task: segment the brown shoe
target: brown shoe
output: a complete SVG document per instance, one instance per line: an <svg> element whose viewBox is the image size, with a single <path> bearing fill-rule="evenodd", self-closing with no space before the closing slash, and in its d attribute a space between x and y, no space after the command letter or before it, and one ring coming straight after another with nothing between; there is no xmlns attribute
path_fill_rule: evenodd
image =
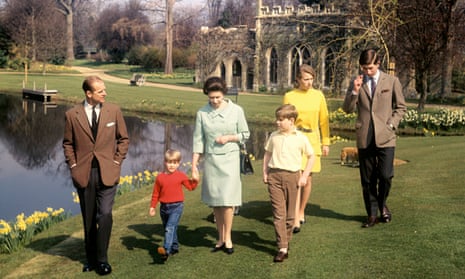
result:
<svg viewBox="0 0 465 279"><path fill-rule="evenodd" d="M157 251L158 253L165 262L168 259L169 255L164 247L161 246L157 248Z"/></svg>
<svg viewBox="0 0 465 279"><path fill-rule="evenodd" d="M285 258L286 260L288 257L288 253L285 253L281 251L279 251L277 255L274 258L274 262L283 262Z"/></svg>
<svg viewBox="0 0 465 279"><path fill-rule="evenodd" d="M369 217L368 217L367 221L362 224L362 228L369 228L374 226L378 221L376 216L371 216Z"/></svg>

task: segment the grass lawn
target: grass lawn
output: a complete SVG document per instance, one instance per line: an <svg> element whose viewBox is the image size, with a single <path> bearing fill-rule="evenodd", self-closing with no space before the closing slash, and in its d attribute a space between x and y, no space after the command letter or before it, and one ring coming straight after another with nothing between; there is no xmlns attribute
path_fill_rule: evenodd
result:
<svg viewBox="0 0 465 279"><path fill-rule="evenodd" d="M156 253L156 247L163 242L163 231L159 217L148 217L148 211L151 186L118 197L114 208L114 225L109 255L114 271L109 277L122 278L357 278L465 278L465 189L463 185L465 137L400 137L396 157L410 162L396 167L389 206L393 213L393 223L381 224L369 229L361 229L360 225L365 217L357 168L343 167L338 163L339 151L343 146L354 145L354 142L333 144L329 157L323 159L323 171L314 178L315 184L307 214L307 222L291 243L290 259L281 264L271 262L276 251L270 204L266 188L261 181L261 161L254 161L256 175L245 176L243 189L244 205L234 222L233 237L236 252L230 256L223 253L209 253L215 242L216 227L205 219L212 210L200 202L200 189L186 193L186 207L179 229L181 252L163 263ZM32 244L21 251L10 255L0 254L0 278L95 278L96 274L81 274L81 268L84 257L81 217L76 216L36 236ZM138 88L106 81L109 101L121 105L126 114L143 114L147 118L163 115L171 120L192 121L197 109L207 102L206 96L199 92L166 89L144 86ZM46 83L48 89L59 89L58 98L75 104L83 99L82 76L51 74L29 74L29 88L34 80L38 89ZM248 94L239 96L238 103L243 107L249 123L268 124L274 122L274 110L281 102L283 96ZM0 91L20 95L24 74L6 73L0 80ZM329 111L336 110L342 100L329 100Z"/></svg>
<svg viewBox="0 0 465 279"><path fill-rule="evenodd" d="M163 231L159 216L149 217L148 211L151 186L118 197L114 209L114 227L108 256L114 269L110 277L119 278L465 278L465 214L463 176L465 170L463 154L465 143L462 137L400 137L395 158L408 160L407 164L396 166L389 206L393 213L393 221L389 224L380 224L370 229L363 229L359 227L365 217L357 168L339 166L338 157L340 148L354 143L338 143L331 146L330 156L323 159L323 172L315 175L313 193L307 211L307 222L292 240L289 259L279 264L271 262L276 251L270 204L266 188L261 181L261 161L255 161L255 175L244 176L243 185L244 204L239 215L235 218L233 228L234 254L209 253L215 242L216 232L214 224L205 220L212 210L200 202L200 189L186 193L185 211L178 231L181 245L180 253L163 263L155 250L163 241ZM36 236L32 244L21 251L10 255L0 255L0 278L97 278L95 273L86 274L80 273L84 256L80 216L76 216Z"/></svg>
<svg viewBox="0 0 465 279"><path fill-rule="evenodd" d="M184 120L192 121L196 112L199 108L207 103L207 98L200 90L196 91L188 90L177 90L146 86L138 87L125 84L110 82L105 82L108 94L106 99L110 102L115 102L130 113L148 113L147 118L154 112L160 115L164 115L168 116L173 120ZM84 96L81 88L83 79L82 76L57 75L53 74L43 76L40 74L29 74L26 87L32 88L34 82L37 88L44 88L44 84L49 89L58 89L57 99L68 101L68 102L77 103L83 100ZM264 123L268 124L274 122L274 110L282 103L282 96L278 95L270 95L248 94L238 96L238 103L243 107L249 122L254 123ZM10 93L20 94L24 78L24 75L17 73L3 74L4 78L0 79L0 91Z"/></svg>

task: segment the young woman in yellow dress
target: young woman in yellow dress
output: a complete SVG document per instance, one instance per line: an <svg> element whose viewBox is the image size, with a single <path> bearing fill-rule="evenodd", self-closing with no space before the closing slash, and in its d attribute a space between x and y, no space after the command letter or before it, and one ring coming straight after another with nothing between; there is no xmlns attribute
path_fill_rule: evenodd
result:
<svg viewBox="0 0 465 279"><path fill-rule="evenodd" d="M293 233L299 233L301 224L305 223L305 209L311 193L312 185L312 174L317 173L321 171L321 156L327 156L329 153L330 135L329 130L329 116L326 101L323 93L319 90L313 88L313 84L316 74L313 68L306 64L301 65L296 77L297 84L296 88L285 94L283 104L292 104L297 108L298 116L295 123L297 128L307 136L315 152L316 158L310 175L306 185L300 188L298 200L297 198L295 219ZM302 169L306 164L306 159L302 163Z"/></svg>

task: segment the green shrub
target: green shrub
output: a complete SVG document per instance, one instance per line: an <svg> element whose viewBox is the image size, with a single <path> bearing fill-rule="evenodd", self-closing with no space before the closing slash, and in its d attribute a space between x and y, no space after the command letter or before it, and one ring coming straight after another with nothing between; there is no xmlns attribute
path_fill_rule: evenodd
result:
<svg viewBox="0 0 465 279"><path fill-rule="evenodd" d="M161 53L157 48L153 47L147 50L143 56L143 60L141 65L145 70L150 72L155 70L155 69L163 67L163 58Z"/></svg>

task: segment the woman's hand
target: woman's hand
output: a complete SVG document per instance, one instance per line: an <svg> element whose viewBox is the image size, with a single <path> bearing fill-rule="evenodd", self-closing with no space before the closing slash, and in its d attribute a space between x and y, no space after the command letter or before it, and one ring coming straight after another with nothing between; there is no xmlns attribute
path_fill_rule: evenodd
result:
<svg viewBox="0 0 465 279"><path fill-rule="evenodd" d="M193 166L192 169L191 174L192 172L192 179L196 181L199 181L200 179L198 168L195 166Z"/></svg>
<svg viewBox="0 0 465 279"><path fill-rule="evenodd" d="M220 144L224 144L231 141L237 141L237 137L235 136L230 135L226 135L224 136L220 136L215 139L216 142Z"/></svg>
<svg viewBox="0 0 465 279"><path fill-rule="evenodd" d="M306 175L300 175L299 181L298 182L298 186L300 187L304 187L307 183L308 176Z"/></svg>
<svg viewBox="0 0 465 279"><path fill-rule="evenodd" d="M156 209L152 207L149 209L149 215L151 216L155 216L156 214Z"/></svg>
<svg viewBox="0 0 465 279"><path fill-rule="evenodd" d="M322 148L322 155L324 156L328 156L329 154L329 146L327 145L323 145Z"/></svg>

